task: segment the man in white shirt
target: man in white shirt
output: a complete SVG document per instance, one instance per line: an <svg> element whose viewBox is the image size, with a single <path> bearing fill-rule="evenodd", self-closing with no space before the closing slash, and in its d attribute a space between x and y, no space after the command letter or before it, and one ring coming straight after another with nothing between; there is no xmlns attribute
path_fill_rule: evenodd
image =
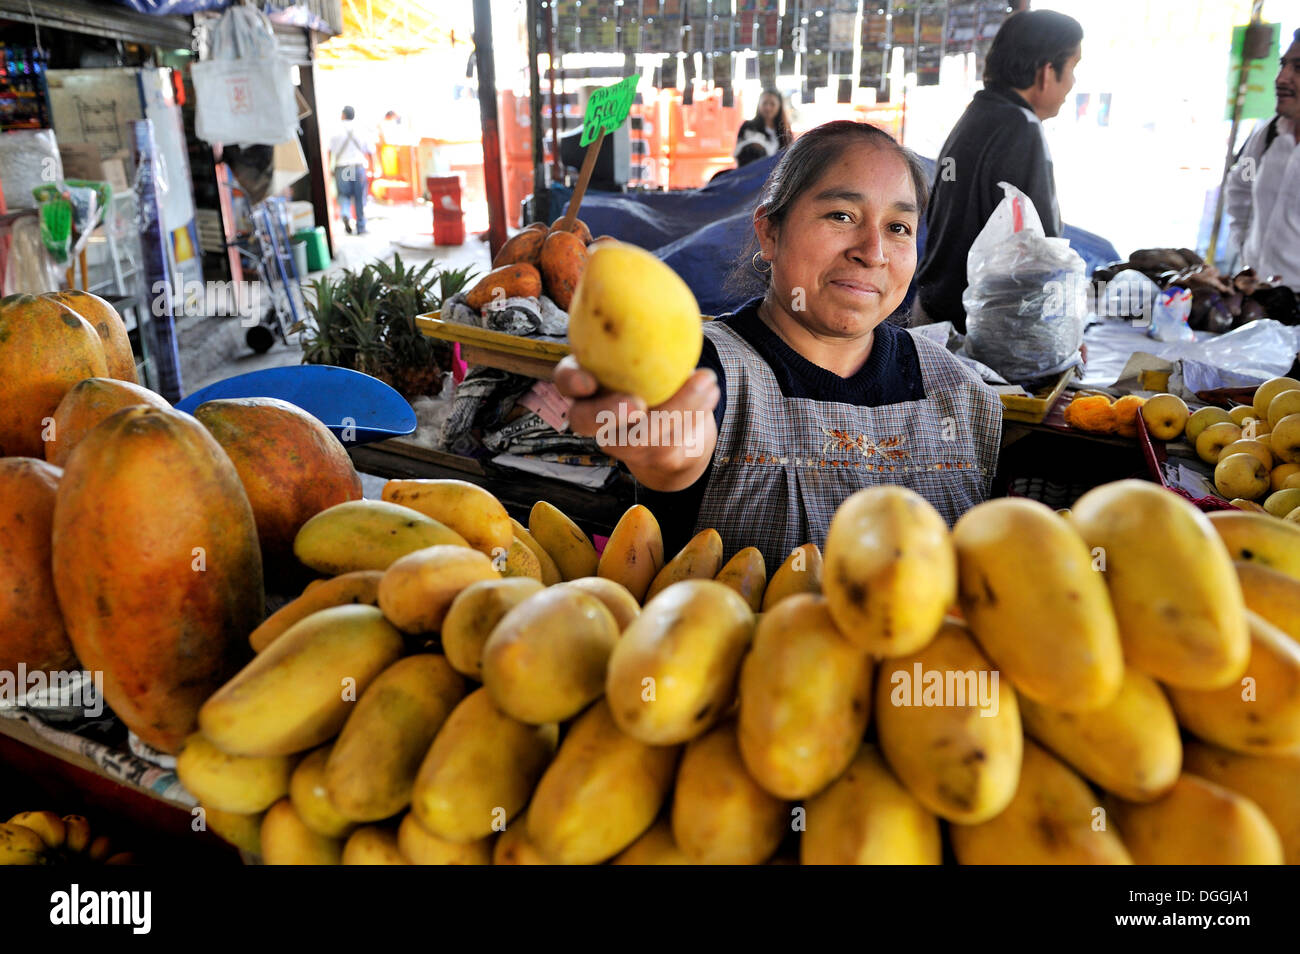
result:
<svg viewBox="0 0 1300 954"><path fill-rule="evenodd" d="M329 150L345 229L349 234L353 232L348 213L348 202L352 202L357 225L356 231L358 235L366 234L364 204L368 189L367 160L375 152L368 138L355 127L355 110L350 106L345 106L342 112L343 127L330 141Z"/></svg>
<svg viewBox="0 0 1300 954"><path fill-rule="evenodd" d="M1277 114L1252 132L1230 173L1226 187L1226 200L1232 246L1241 249L1241 267L1253 267L1262 281L1279 274L1283 283L1300 294L1300 149L1297 145L1297 130L1300 125L1300 29L1280 60L1280 69L1275 82Z"/></svg>

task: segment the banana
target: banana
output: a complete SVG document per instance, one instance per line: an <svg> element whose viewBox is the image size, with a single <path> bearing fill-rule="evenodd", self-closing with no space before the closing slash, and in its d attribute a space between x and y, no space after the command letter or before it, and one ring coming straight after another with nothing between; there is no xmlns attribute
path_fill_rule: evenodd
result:
<svg viewBox="0 0 1300 954"><path fill-rule="evenodd" d="M382 500L413 509L447 526L462 536L470 546L493 558L496 548L509 549L514 534L507 511L497 498L484 488L466 481L450 479L393 479L386 483L382 492Z"/></svg>
<svg viewBox="0 0 1300 954"><path fill-rule="evenodd" d="M38 833L22 825L11 823L0 824L0 866L11 865L32 866L46 863L46 844Z"/></svg>
<svg viewBox="0 0 1300 954"><path fill-rule="evenodd" d="M538 501L530 512L528 528L533 538L552 558L565 581L596 575L599 558L592 543L585 533L568 517L552 505L544 501Z"/></svg>
<svg viewBox="0 0 1300 954"><path fill-rule="evenodd" d="M364 570L385 570L400 557L417 550L436 545L470 546L463 536L443 524L411 509L388 502L372 500L355 500L338 504L319 513L304 524L294 539L294 553L303 564L319 572L335 575Z"/></svg>
<svg viewBox="0 0 1300 954"><path fill-rule="evenodd" d="M758 613L762 610L764 592L767 584L765 563L761 551L754 547L746 547L735 554L714 578L735 590L750 604L752 612Z"/></svg>
<svg viewBox="0 0 1300 954"><path fill-rule="evenodd" d="M715 529L706 529L695 535L677 555L663 567L655 577L645 595L647 602L667 586L685 579L701 578L712 579L718 574L722 561L723 541Z"/></svg>
<svg viewBox="0 0 1300 954"><path fill-rule="evenodd" d="M1228 549L1233 560L1257 563L1300 580L1300 526L1265 515L1240 511L1218 511L1207 515L1213 527Z"/></svg>
<svg viewBox="0 0 1300 954"><path fill-rule="evenodd" d="M795 549L768 581L762 599L762 611L769 611L779 602L787 597L801 593L822 594L823 559L820 549L814 544L809 543Z"/></svg>
<svg viewBox="0 0 1300 954"><path fill-rule="evenodd" d="M79 815L67 815L62 818L67 830L64 844L66 850L77 855L85 851L91 840L91 830L88 820Z"/></svg>
<svg viewBox="0 0 1300 954"><path fill-rule="evenodd" d="M528 548L538 560L541 573L541 582L546 586L558 584L564 580L555 561L550 555L537 541L525 526L511 517L511 524L515 539Z"/></svg>
<svg viewBox="0 0 1300 954"><path fill-rule="evenodd" d="M947 608L957 597L957 561L952 537L942 516L919 494L901 486L884 485L855 492L839 506L830 524L826 540L824 590L827 609L844 638L862 650L883 657L905 656L922 649L937 633Z"/></svg>
<svg viewBox="0 0 1300 954"><path fill-rule="evenodd" d="M611 534L598 563L596 575L623 584L638 602L644 603L650 585L664 565L662 535L657 521L649 510L641 505L633 505L621 517Z"/></svg>
<svg viewBox="0 0 1300 954"><path fill-rule="evenodd" d="M66 825L58 815L50 811L22 812L10 818L8 824L13 825L20 825L33 831L39 836L47 849L55 851L64 845L66 838Z"/></svg>
<svg viewBox="0 0 1300 954"><path fill-rule="evenodd" d="M291 626L315 612L335 606L356 603L378 605L378 585L383 573L373 569L342 574L331 579L315 581L307 586L299 597L271 615L250 634L249 642L255 652L260 652Z"/></svg>

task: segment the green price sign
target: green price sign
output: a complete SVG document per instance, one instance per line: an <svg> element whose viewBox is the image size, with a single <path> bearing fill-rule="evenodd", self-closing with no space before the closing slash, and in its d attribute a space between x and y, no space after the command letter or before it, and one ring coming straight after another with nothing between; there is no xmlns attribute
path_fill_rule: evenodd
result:
<svg viewBox="0 0 1300 954"><path fill-rule="evenodd" d="M595 90L589 98L583 118L583 130L580 142L580 147L585 147L596 140L602 131L611 132L621 126L629 114L639 80L639 75L632 75L611 86Z"/></svg>
<svg viewBox="0 0 1300 954"><path fill-rule="evenodd" d="M1270 24L1273 39L1267 58L1250 61L1247 71L1247 86L1240 115L1240 119L1261 119L1273 116L1276 111L1276 103L1273 80L1280 51L1281 24ZM1234 102L1236 98L1242 62L1246 26L1235 26L1233 30L1231 61L1229 71L1225 118L1232 119Z"/></svg>

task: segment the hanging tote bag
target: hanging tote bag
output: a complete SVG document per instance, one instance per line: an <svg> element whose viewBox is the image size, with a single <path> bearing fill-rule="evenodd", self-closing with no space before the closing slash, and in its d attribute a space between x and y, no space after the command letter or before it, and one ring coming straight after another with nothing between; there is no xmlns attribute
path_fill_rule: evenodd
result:
<svg viewBox="0 0 1300 954"><path fill-rule="evenodd" d="M271 24L264 14L252 7L239 5L230 7L210 31L210 58L192 65L191 72L196 98L196 134L206 142L242 145L275 145L297 137L298 115L290 64L280 52Z"/></svg>

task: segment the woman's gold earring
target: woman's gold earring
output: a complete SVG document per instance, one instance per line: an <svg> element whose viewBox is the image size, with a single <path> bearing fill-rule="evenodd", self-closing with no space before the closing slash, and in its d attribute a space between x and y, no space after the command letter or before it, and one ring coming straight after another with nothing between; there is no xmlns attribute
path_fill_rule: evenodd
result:
<svg viewBox="0 0 1300 954"><path fill-rule="evenodd" d="M761 274L765 274L771 271L771 263L767 262L767 267L762 267L761 263L766 261L762 257L762 251L760 250L754 254L751 263L755 271Z"/></svg>

